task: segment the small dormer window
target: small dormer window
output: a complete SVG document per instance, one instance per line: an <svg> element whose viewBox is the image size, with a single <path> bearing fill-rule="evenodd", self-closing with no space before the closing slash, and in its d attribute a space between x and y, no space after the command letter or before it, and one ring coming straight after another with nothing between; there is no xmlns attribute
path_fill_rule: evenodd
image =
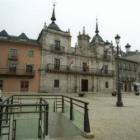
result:
<svg viewBox="0 0 140 140"><path fill-rule="evenodd" d="M8 39L8 37L4 36L0 36L0 39Z"/></svg>
<svg viewBox="0 0 140 140"><path fill-rule="evenodd" d="M26 39L18 39L21 41L26 42L28 40Z"/></svg>

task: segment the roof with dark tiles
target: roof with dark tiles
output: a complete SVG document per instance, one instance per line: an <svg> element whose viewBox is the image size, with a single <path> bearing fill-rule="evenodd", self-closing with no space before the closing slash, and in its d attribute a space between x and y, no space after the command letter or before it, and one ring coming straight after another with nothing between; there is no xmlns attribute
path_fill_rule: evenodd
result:
<svg viewBox="0 0 140 140"><path fill-rule="evenodd" d="M40 45L40 44L37 40L31 39L28 38L25 33L20 34L22 35L16 36L8 35L8 33L4 30L0 32L0 40L14 42L24 43L29 44Z"/></svg>

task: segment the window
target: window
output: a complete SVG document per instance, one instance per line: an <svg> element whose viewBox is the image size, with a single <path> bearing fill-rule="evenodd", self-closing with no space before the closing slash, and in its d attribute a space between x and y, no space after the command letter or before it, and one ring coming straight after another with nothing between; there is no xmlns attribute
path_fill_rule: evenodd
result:
<svg viewBox="0 0 140 140"><path fill-rule="evenodd" d="M119 69L121 69L121 63L119 63Z"/></svg>
<svg viewBox="0 0 140 140"><path fill-rule="evenodd" d="M83 62L83 72L86 72L87 70L87 63Z"/></svg>
<svg viewBox="0 0 140 140"><path fill-rule="evenodd" d="M54 87L58 88L59 86L59 80L54 80Z"/></svg>
<svg viewBox="0 0 140 140"><path fill-rule="evenodd" d="M26 42L28 40L26 39L18 39L21 41Z"/></svg>
<svg viewBox="0 0 140 140"><path fill-rule="evenodd" d="M34 55L34 54L33 50L28 50L28 54L26 54L30 57L33 57Z"/></svg>
<svg viewBox="0 0 140 140"><path fill-rule="evenodd" d="M124 74L124 80L126 77L125 72Z"/></svg>
<svg viewBox="0 0 140 140"><path fill-rule="evenodd" d="M108 82L105 82L105 88L108 88L109 87Z"/></svg>
<svg viewBox="0 0 140 140"><path fill-rule="evenodd" d="M3 85L3 81L1 79L0 81L0 90L2 90Z"/></svg>
<svg viewBox="0 0 140 140"><path fill-rule="evenodd" d="M29 73L33 73L33 65L26 65L26 72Z"/></svg>
<svg viewBox="0 0 140 140"><path fill-rule="evenodd" d="M10 52L10 58L17 58L17 49L11 49Z"/></svg>
<svg viewBox="0 0 140 140"><path fill-rule="evenodd" d="M54 70L59 70L60 68L60 59L55 59L54 62Z"/></svg>
<svg viewBox="0 0 140 140"><path fill-rule="evenodd" d="M55 41L55 50L60 50L60 41L56 40Z"/></svg>
<svg viewBox="0 0 140 140"><path fill-rule="evenodd" d="M107 58L107 51L105 49L104 54L104 58Z"/></svg>
<svg viewBox="0 0 140 140"><path fill-rule="evenodd" d="M126 64L124 62L124 69L126 69Z"/></svg>
<svg viewBox="0 0 140 140"><path fill-rule="evenodd" d="M0 36L1 39L8 39L8 37L4 36Z"/></svg>
<svg viewBox="0 0 140 140"><path fill-rule="evenodd" d="M128 64L129 70L131 70L131 66L132 65Z"/></svg>
<svg viewBox="0 0 140 140"><path fill-rule="evenodd" d="M15 64L11 63L10 65L9 63L9 72L12 73L16 73L17 69L17 64Z"/></svg>
<svg viewBox="0 0 140 140"><path fill-rule="evenodd" d="M108 74L108 66L106 65L104 65L104 70L105 74Z"/></svg>

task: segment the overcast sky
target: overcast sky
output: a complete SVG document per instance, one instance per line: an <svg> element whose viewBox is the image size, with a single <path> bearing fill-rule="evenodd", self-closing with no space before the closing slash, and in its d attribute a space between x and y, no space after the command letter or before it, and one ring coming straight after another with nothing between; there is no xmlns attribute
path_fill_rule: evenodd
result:
<svg viewBox="0 0 140 140"><path fill-rule="evenodd" d="M118 33L121 37L121 41L120 44L123 50L125 50L125 46L128 42L131 46L131 51L139 50L140 44L140 0L56 0L56 23L60 28L62 30L66 32L69 28L71 33L72 39L72 46L74 47L77 40L77 36L79 32L83 30L83 26L85 26L86 31L92 39L95 34L96 16L98 17L99 31L100 36L102 37L104 41L108 40L113 42L116 46L114 38ZM53 0L0 0L0 31L5 29L9 35L13 35L17 36L24 32L28 37L33 39L37 39L38 35L43 27L46 21L47 26L51 23L50 19L52 15L53 4Z"/></svg>

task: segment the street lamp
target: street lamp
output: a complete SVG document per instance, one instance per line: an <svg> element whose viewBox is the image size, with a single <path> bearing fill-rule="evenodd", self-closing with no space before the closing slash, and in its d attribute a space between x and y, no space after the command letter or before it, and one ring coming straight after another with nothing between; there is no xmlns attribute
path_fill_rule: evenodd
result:
<svg viewBox="0 0 140 140"><path fill-rule="evenodd" d="M104 57L107 58L107 53L110 46L110 42L109 44L108 39L105 43L105 48L106 50L104 52Z"/></svg>
<svg viewBox="0 0 140 140"><path fill-rule="evenodd" d="M120 37L117 33L117 36L115 38L117 46L117 68L118 72L117 77L118 75L117 79L118 77L118 85L117 83L118 86L117 91L118 89L117 98L116 106L121 107L123 107L123 105L121 93L121 86L120 79L119 66L119 48L120 50L119 45L120 41Z"/></svg>
<svg viewBox="0 0 140 140"><path fill-rule="evenodd" d="M105 47L108 51L110 44L108 41L108 39L105 43Z"/></svg>

